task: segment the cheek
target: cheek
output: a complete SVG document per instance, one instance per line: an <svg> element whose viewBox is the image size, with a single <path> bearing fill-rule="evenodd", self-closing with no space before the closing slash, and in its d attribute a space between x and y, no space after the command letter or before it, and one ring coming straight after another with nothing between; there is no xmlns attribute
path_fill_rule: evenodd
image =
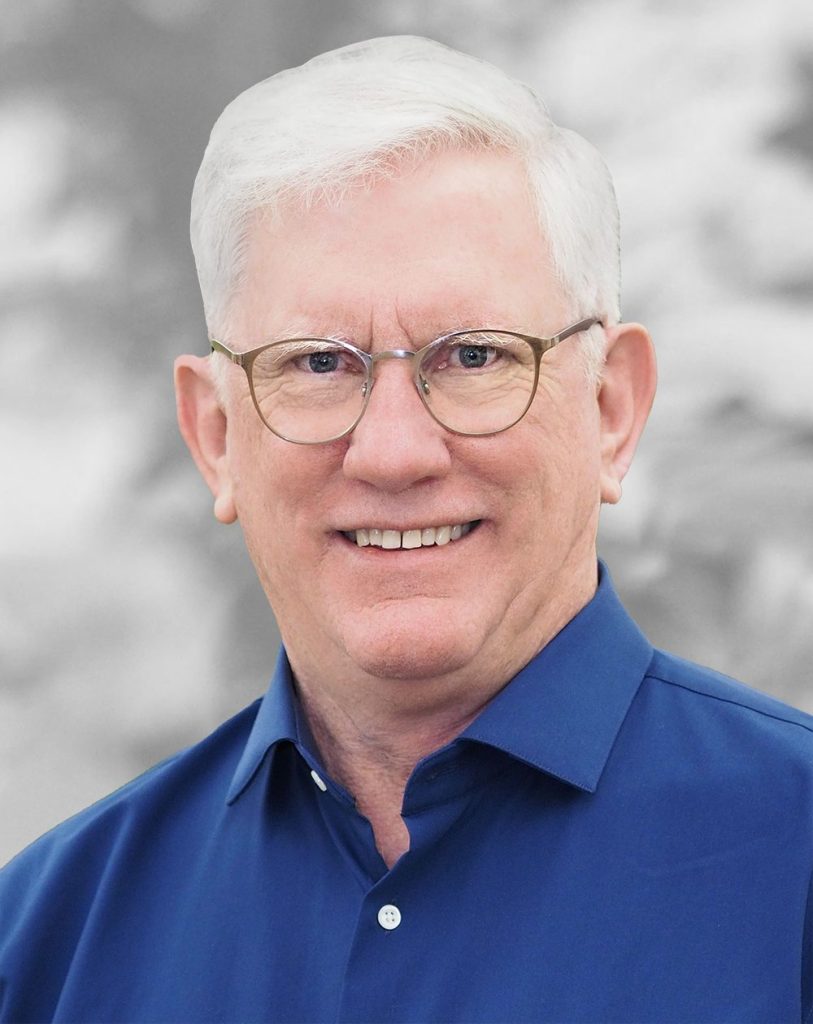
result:
<svg viewBox="0 0 813 1024"><path fill-rule="evenodd" d="M583 521L585 516L598 507L600 494L600 458L597 414L588 406L580 410L568 409L558 415L552 410L543 419L538 417L529 421L520 445L506 465L513 477L512 496L515 507L519 506L520 515L527 518L544 531L554 528L565 530L572 520Z"/></svg>
<svg viewBox="0 0 813 1024"><path fill-rule="evenodd" d="M321 527L331 503L330 490L341 455L333 446L297 446L277 438L264 428L260 436L250 428L235 434L230 454L236 506L248 550L266 589L279 590L279 581L298 577L312 565L318 565L320 546L325 544L325 534Z"/></svg>

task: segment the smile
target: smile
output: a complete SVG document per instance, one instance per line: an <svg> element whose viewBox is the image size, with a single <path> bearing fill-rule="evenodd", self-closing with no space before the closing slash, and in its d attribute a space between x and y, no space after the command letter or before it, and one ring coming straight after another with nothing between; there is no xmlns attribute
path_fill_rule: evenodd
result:
<svg viewBox="0 0 813 1024"><path fill-rule="evenodd" d="M359 547L378 547L389 550L402 549L414 549L422 547L442 546L457 541L466 535L479 524L479 519L462 524L418 528L401 531L392 529L362 528L351 531L342 531L343 535Z"/></svg>

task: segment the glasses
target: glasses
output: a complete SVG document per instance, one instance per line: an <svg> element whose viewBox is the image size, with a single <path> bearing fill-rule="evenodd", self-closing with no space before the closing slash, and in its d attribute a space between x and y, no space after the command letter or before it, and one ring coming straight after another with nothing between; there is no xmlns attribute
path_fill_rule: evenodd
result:
<svg viewBox="0 0 813 1024"><path fill-rule="evenodd" d="M356 427L368 406L373 387L375 363L390 359L412 360L412 380L426 409L437 422L452 433L473 436L492 435L508 429L525 415L536 393L542 355L562 342L600 322L596 317L577 321L551 337L540 338L505 330L469 329L445 334L417 351L397 349L369 354L348 342L308 337L273 342L246 352L235 352L217 340L210 339L211 351L223 354L245 371L254 404L265 426L282 439L299 444L327 443L348 435Z"/></svg>

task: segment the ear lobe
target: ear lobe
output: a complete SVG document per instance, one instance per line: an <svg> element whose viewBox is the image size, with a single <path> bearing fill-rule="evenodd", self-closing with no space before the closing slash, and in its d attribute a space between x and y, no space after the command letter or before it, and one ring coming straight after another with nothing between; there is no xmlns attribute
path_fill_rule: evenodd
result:
<svg viewBox="0 0 813 1024"><path fill-rule="evenodd" d="M620 500L622 481L628 470L654 400L657 378L654 350L648 331L642 325L622 323L607 329L607 341L606 360L598 395L601 436L601 466L600 489L602 502L614 504Z"/></svg>
<svg viewBox="0 0 813 1024"><path fill-rule="evenodd" d="M227 419L218 399L208 360L198 356L184 355L176 359L174 369L177 414L180 431L201 474L215 497L214 514L219 521L226 524L235 522L237 515L227 451Z"/></svg>

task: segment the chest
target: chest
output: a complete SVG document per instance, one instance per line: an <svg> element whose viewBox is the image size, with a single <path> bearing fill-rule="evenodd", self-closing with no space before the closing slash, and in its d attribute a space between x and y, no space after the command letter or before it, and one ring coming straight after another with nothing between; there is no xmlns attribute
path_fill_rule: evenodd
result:
<svg viewBox="0 0 813 1024"><path fill-rule="evenodd" d="M806 880L786 854L787 837L761 827L722 823L714 835L667 829L644 806L617 807L611 821L592 797L553 786L532 789L510 774L472 793L416 808L405 818L413 848L389 871L376 854L368 822L346 807L303 799L281 819L273 805L243 842L211 846L159 890L147 863L120 877L121 896L87 924L85 942L72 964L56 1019L308 1021L733 1021L798 1020Z"/></svg>

